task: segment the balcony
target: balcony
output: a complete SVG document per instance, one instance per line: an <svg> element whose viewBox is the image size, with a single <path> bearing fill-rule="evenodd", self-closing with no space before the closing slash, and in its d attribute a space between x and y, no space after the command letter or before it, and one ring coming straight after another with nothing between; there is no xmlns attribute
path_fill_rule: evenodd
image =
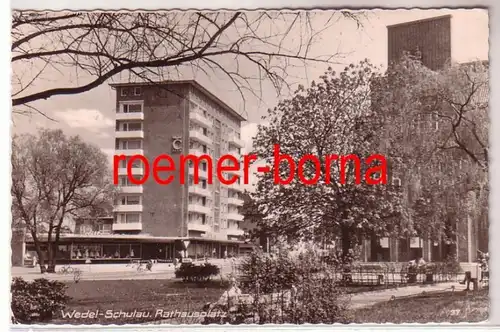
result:
<svg viewBox="0 0 500 332"><path fill-rule="evenodd" d="M143 175L144 173L144 169L142 168L132 168L131 170L131 174L134 175ZM119 168L118 171L118 175L128 175L127 170L127 168Z"/></svg>
<svg viewBox="0 0 500 332"><path fill-rule="evenodd" d="M118 149L116 150L115 151L115 155L123 155L127 156L140 155L144 155L144 153L143 149Z"/></svg>
<svg viewBox="0 0 500 332"><path fill-rule="evenodd" d="M228 185L224 184L228 190L231 190L242 193L244 192L244 189L242 185L236 183Z"/></svg>
<svg viewBox="0 0 500 332"><path fill-rule="evenodd" d="M226 218L229 220L238 221L243 221L244 217L244 216L235 212L231 212L226 214Z"/></svg>
<svg viewBox="0 0 500 332"><path fill-rule="evenodd" d="M212 209L210 207L204 206L200 204L189 204L188 207L188 211L191 212L198 213L202 214L209 215L213 213Z"/></svg>
<svg viewBox="0 0 500 332"><path fill-rule="evenodd" d="M244 147L244 142L234 134L230 135L230 136L228 140L229 144L231 144L237 147L242 148Z"/></svg>
<svg viewBox="0 0 500 332"><path fill-rule="evenodd" d="M206 153L205 154L202 150L198 149L189 149L189 154L193 156L200 157L204 155L208 155L209 156L208 152Z"/></svg>
<svg viewBox="0 0 500 332"><path fill-rule="evenodd" d="M243 171L240 169L238 170L224 170L221 172L225 179L228 180L233 178L232 175L234 175L238 177L240 177L243 175ZM227 167L229 166L233 167L234 165L230 164L232 165L226 165L223 167Z"/></svg>
<svg viewBox="0 0 500 332"><path fill-rule="evenodd" d="M211 230L211 226L207 224L201 224L197 222L188 222L188 231L195 231L206 232L210 232Z"/></svg>
<svg viewBox="0 0 500 332"><path fill-rule="evenodd" d="M191 111L189 116L190 120L199 125L205 128L211 128L212 126L212 122L204 116L202 114L194 112Z"/></svg>
<svg viewBox="0 0 500 332"><path fill-rule="evenodd" d="M194 194L206 197L210 197L211 195L211 191L207 189L205 189L200 186L193 184L195 185L190 185L188 191L190 194Z"/></svg>
<svg viewBox="0 0 500 332"><path fill-rule="evenodd" d="M227 154L232 156L237 159L241 164L242 161L243 163L242 158L241 154L237 151L233 149L231 150L227 153Z"/></svg>
<svg viewBox="0 0 500 332"><path fill-rule="evenodd" d="M201 132L196 130L190 130L189 134L191 139L195 140L203 144L208 145L212 145L212 141L209 137L205 135Z"/></svg>
<svg viewBox="0 0 500 332"><path fill-rule="evenodd" d="M115 131L115 138L144 138L144 134L143 130L127 131L123 131L119 130L121 131Z"/></svg>
<svg viewBox="0 0 500 332"><path fill-rule="evenodd" d="M198 169L198 178L204 179L208 179L208 175L207 171L201 170L203 169ZM193 168L189 168L189 175L190 175L194 177L195 173L195 169Z"/></svg>
<svg viewBox="0 0 500 332"><path fill-rule="evenodd" d="M124 186L120 187L120 192L126 194L142 194L143 192L143 186L141 185L131 185L129 186Z"/></svg>
<svg viewBox="0 0 500 332"><path fill-rule="evenodd" d="M237 228L229 228L225 230L228 235L236 236L240 236L244 235L244 230Z"/></svg>
<svg viewBox="0 0 500 332"><path fill-rule="evenodd" d="M142 231L142 223L140 222L135 222L131 223L113 223L112 226L112 230L115 231Z"/></svg>
<svg viewBox="0 0 500 332"><path fill-rule="evenodd" d="M127 113L117 112L116 115L116 120L144 120L144 113L142 112L131 112Z"/></svg>
<svg viewBox="0 0 500 332"><path fill-rule="evenodd" d="M142 204L127 205L123 205L119 204L121 205L115 205L113 211L114 212L142 212L143 208Z"/></svg>
<svg viewBox="0 0 500 332"><path fill-rule="evenodd" d="M243 206L244 202L244 201L238 198L229 197L228 200L228 204L230 205L239 206Z"/></svg>

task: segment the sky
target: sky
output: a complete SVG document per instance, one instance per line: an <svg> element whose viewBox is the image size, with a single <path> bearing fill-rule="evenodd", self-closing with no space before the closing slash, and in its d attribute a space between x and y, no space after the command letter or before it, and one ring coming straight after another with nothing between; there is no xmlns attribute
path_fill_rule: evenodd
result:
<svg viewBox="0 0 500 332"><path fill-rule="evenodd" d="M377 10L369 11L360 29L353 21L340 21L323 32L310 51L311 56L317 56L340 53L344 56L337 59L338 64L331 66L341 68L350 63L355 63L367 58L376 65L385 67L387 62L387 26L389 25L449 14L452 14L452 60L459 62L488 59L489 43L488 14L486 10L472 10L458 9L456 10ZM58 96L35 104L37 108L53 120L34 113L30 116L13 114L12 134L34 132L40 127L59 128L69 135L79 135L85 140L100 147L111 159L114 151L114 136L115 92L106 83L86 93L69 96ZM226 79L195 76L186 78L194 78L225 102L247 117L248 121L242 124L242 139L247 143L243 153L251 151L252 139L257 131L257 125L262 122L261 117L266 114L267 109L275 106L281 98L286 98L287 94L279 96L266 81L259 99L246 94L244 99ZM302 84L306 86L313 80L318 78L326 69L326 64L290 69L290 84ZM58 78L54 84L63 85L65 80L75 80L69 71ZM316 23L319 27L330 14L326 12L320 12L315 15ZM246 189L252 190L252 184L256 182L254 176Z"/></svg>

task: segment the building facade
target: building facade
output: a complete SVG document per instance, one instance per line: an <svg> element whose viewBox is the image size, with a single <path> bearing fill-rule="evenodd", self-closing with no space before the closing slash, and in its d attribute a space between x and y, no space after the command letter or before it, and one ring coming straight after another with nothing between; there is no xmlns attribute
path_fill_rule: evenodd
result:
<svg viewBox="0 0 500 332"><path fill-rule="evenodd" d="M244 204L240 196L243 191L241 171L228 172L225 178L236 177L236 183L229 185L221 183L217 175L217 163L223 155L233 155L239 162L244 145L240 133L243 117L194 81L174 81L154 84L113 84L116 94L116 110L115 155L126 156L118 165L118 181L120 192L114 210L113 232L123 234L146 234L154 236L175 237L222 241L238 241L244 232L238 226L243 217L238 209ZM159 183L152 175L152 166L173 166L175 170L165 175L172 177L169 184ZM149 165L137 159L131 166L132 175L140 180L149 173L148 179L141 185L133 184L127 176L128 158L139 154L145 157ZM190 246L189 253L203 255L208 248ZM161 155L171 156L171 161L165 159L154 161ZM189 155L192 159L181 159ZM229 165L229 160L223 163Z"/></svg>
<svg viewBox="0 0 500 332"><path fill-rule="evenodd" d="M94 263L126 262L132 259L153 259L171 261L178 256L200 259L206 256L221 258L225 256L238 255L244 232L238 225L244 218L240 211L243 201L242 171L231 171L223 176L227 179L235 176L236 182L230 185L220 183L217 171L218 162L224 155L233 155L239 162L244 144L240 137L241 123L246 119L195 81L170 81L151 84L137 83L111 84L116 93L115 157L113 168L119 190L111 217L78 220L72 234L62 234L56 256L60 263L85 263L89 258ZM158 176L162 182L171 176L172 180L167 184L159 183L152 174L155 167L171 167L171 172L159 172ZM21 251L35 254L34 242L27 236L26 248ZM126 175L130 165L130 174L142 184L135 184ZM23 260L16 256L12 258L17 266ZM129 164L131 156L145 156L133 161ZM223 164L231 166L232 162L226 159ZM48 249L42 244L42 254ZM20 247L19 243L13 243L12 247ZM197 173L199 181L194 181Z"/></svg>

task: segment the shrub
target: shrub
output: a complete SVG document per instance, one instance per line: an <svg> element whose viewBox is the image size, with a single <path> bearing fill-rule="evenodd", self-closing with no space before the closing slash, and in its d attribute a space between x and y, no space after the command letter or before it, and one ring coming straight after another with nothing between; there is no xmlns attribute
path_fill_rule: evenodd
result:
<svg viewBox="0 0 500 332"><path fill-rule="evenodd" d="M347 312L349 299L338 285L335 274L322 260L322 256L311 249L296 258L284 250L273 258L261 252L255 252L245 259L240 267L239 285L243 294L235 295L240 292L233 292L233 298L228 294L227 300L208 307L210 312L225 312L226 314L211 318L207 318L204 323L235 324L247 323L264 324L270 323L279 324L302 324L306 323L321 324L344 323L348 322Z"/></svg>
<svg viewBox="0 0 500 332"><path fill-rule="evenodd" d="M198 265L191 263L183 263L175 272L175 278L181 278L185 282L205 282L209 281L211 277L218 275L220 272L220 268L217 266L209 263L205 263L200 265Z"/></svg>
<svg viewBox="0 0 500 332"><path fill-rule="evenodd" d="M299 277L298 270L300 267L294 259L286 252L280 252L275 258L258 251L257 251L244 258L239 267L239 280L240 286L245 292L254 293L259 293L268 294L277 291L291 289L292 285L298 283ZM305 259L301 257L300 260Z"/></svg>
<svg viewBox="0 0 500 332"><path fill-rule="evenodd" d="M67 285L58 281L51 281L43 278L28 282L18 277L13 279L11 286L12 299L11 304L12 311L17 321L22 323L45 322L51 320L57 311L63 309L71 298L65 294Z"/></svg>

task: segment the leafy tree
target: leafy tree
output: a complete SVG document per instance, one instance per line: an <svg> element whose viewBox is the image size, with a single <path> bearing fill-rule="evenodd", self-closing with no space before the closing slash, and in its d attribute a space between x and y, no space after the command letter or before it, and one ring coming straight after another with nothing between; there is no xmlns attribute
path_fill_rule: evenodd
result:
<svg viewBox="0 0 500 332"><path fill-rule="evenodd" d="M343 257L347 257L354 244L365 235L374 233L383 236L407 231L408 227L401 203L401 191L391 185L383 185L387 180L382 171L385 165L367 160L368 155L376 153L379 145L378 132L383 123L383 118L373 111L371 104L371 82L379 77L378 69L365 60L356 65L352 64L339 73L329 69L321 78L320 84L313 82L309 88L299 87L292 98L282 101L273 109L268 111L268 126L260 126L254 144L255 153L273 167L271 171L260 175L255 196L260 209L267 215L262 223L277 234L297 239L315 239L332 240L341 237ZM303 184L296 176L288 185L276 185L273 178L275 170L285 180L290 173L289 164L285 162L275 165L273 151L275 144L279 144L280 153L290 155L296 165L303 156L316 155L321 163L318 184L312 185ZM359 167L352 161L343 166L341 162L331 162L327 168L328 155L348 156L352 154L361 158ZM308 179L314 178L317 166L307 161L304 165L304 176ZM377 175L382 176L372 185L366 183L366 177L374 181ZM355 183L357 170L362 183ZM342 169L346 170L345 177L347 182L343 183ZM372 166L378 171L373 173Z"/></svg>
<svg viewBox="0 0 500 332"><path fill-rule="evenodd" d="M30 134L14 136L11 161L12 165L12 184L11 188L13 219L18 221L18 226L26 227L34 242L39 259L41 272L51 272L55 272L55 259L61 232L65 232L64 222L71 217L76 218L91 215L100 210L104 204L113 199L114 189L106 155L99 148L84 142L77 136L66 137L61 130L41 130L37 136ZM47 271L45 269L45 262L41 247L47 244Z"/></svg>
<svg viewBox="0 0 500 332"><path fill-rule="evenodd" d="M390 66L385 76L378 79L372 86L376 112L386 116L382 138L384 152L390 159L399 161L399 167L392 170L405 181L405 203L418 233L423 234L435 239L450 236L445 234L447 215L464 215L468 213L467 204L463 204L468 192L472 190L477 196L477 213L487 208L488 186L488 68L487 63L481 61L464 64L449 64L439 71L433 71L424 66L420 60L406 54L396 63Z"/></svg>
<svg viewBox="0 0 500 332"><path fill-rule="evenodd" d="M264 78L270 80L278 92L286 86L287 68L295 63L328 63L340 54L317 57L309 54L309 50L325 30L331 27L342 18L354 21L361 25L360 14L344 11L335 11L330 13L284 12L210 12L176 11L148 13L114 12L37 12L15 11L12 16L12 50L13 82L12 101L14 106L34 107L30 103L60 95L79 94L95 88L123 72L129 75L132 80L157 81L182 76L182 71L188 69L210 76L221 75L231 81L242 95L246 91L255 94L255 82L259 82ZM63 71L67 77L67 66L78 78L73 84L62 86L54 83L54 76ZM240 68L254 67L255 75L247 76ZM319 16L322 26L316 29L313 20ZM20 113L24 109L14 108ZM293 41L293 47L286 46Z"/></svg>

